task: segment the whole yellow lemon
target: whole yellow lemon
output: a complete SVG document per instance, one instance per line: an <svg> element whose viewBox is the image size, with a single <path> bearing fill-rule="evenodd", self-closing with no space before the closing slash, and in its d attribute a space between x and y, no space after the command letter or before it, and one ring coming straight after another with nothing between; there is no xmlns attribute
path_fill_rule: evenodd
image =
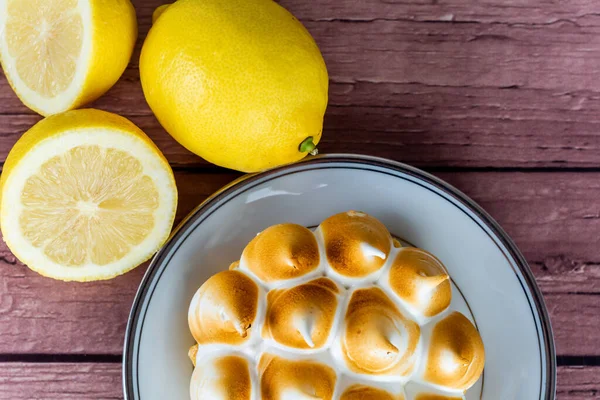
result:
<svg viewBox="0 0 600 400"><path fill-rule="evenodd" d="M143 45L140 60L140 76L146 100L161 124L179 143L208 161L221 166L246 172L259 171L302 159L320 141L328 93L328 75L322 55L310 34L296 18L272 0L180 0L155 12L155 21Z"/></svg>

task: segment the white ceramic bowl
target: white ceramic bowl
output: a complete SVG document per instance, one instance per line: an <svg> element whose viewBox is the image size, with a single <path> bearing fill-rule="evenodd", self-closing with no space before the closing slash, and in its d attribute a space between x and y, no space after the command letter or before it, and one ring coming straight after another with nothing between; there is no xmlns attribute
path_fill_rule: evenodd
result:
<svg viewBox="0 0 600 400"><path fill-rule="evenodd" d="M259 174L244 176L213 195L189 215L154 259L141 284L132 308L125 339L123 374L125 398L129 400L188 400L192 367L186 352L193 342L187 323L187 309L194 292L208 278L238 259L245 245L260 231L273 224L291 222L314 227L330 215L352 209L364 211L380 219L394 235L435 254L447 267L454 283L467 302L482 336L486 351L486 363L482 383L467 393L467 399L500 400L550 400L555 398L556 372L554 346L549 319L541 294L526 262L512 241L490 216L465 195L446 183L424 172L402 164L373 157L349 155L329 155L314 158Z"/></svg>

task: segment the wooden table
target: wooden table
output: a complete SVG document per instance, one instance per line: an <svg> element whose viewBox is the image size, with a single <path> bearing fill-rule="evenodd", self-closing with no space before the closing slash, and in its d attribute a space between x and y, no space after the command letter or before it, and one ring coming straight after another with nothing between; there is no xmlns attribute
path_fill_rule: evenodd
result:
<svg viewBox="0 0 600 400"><path fill-rule="evenodd" d="M552 318L558 356L558 391L560 399L600 399L600 1L589 0L283 0L283 4L305 24L321 47L331 75L330 97L321 152L351 152L375 155L406 162L431 172L461 189L488 210L516 241L533 268ZM64 283L41 277L26 268L0 242L0 399L121 399L121 352L128 313L145 265L115 280L88 284ZM139 48L149 28L152 11L162 0L137 1L136 6L140 31L137 50L125 74L114 88L91 106L128 116L155 141L173 165L180 193L178 220L214 191L238 174L214 167L183 149L161 128L144 101L138 75ZM13 143L40 117L23 106L0 76L0 161L4 160Z"/></svg>

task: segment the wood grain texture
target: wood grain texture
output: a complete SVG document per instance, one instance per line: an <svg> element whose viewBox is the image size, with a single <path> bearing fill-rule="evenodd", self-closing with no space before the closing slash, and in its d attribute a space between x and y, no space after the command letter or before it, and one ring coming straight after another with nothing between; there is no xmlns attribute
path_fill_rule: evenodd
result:
<svg viewBox="0 0 600 400"><path fill-rule="evenodd" d="M597 250L600 244L600 173L503 173L467 172L437 174L471 196L490 212L515 240L528 259L544 294L554 327L558 355L600 355L597 336L600 329L600 262ZM0 354L19 353L41 354L64 353L87 354L120 354L130 306L145 268L141 267L125 275L110 281L84 284L58 282L39 276L20 264L2 243L0 250ZM178 220L211 193L236 176L227 174L204 174L179 171L176 175L180 194Z"/></svg>
<svg viewBox="0 0 600 400"><path fill-rule="evenodd" d="M322 50L331 75L330 104L325 121L325 135L320 147L322 152L352 152L374 154L423 166L528 167L596 167L600 162L600 82L597 78L600 60L600 5L590 0L581 0L568 4L537 1L473 3L465 0L404 2L376 0L358 1L352 0L320 2L318 8L309 2L286 0L281 3L299 17L314 36ZM140 86L138 68L139 50L150 25L151 13L163 0L135 1L140 29L139 40L129 68L114 88L92 105L128 116L152 137L174 165L207 165L204 161L186 151L164 132L147 107ZM40 118L21 105L2 76L0 83L0 139L0 161L4 160L8 151L19 135Z"/></svg>
<svg viewBox="0 0 600 400"><path fill-rule="evenodd" d="M123 399L121 372L121 364L66 363L62 364L48 363L0 363L0 400L78 400L95 399L110 400Z"/></svg>
<svg viewBox="0 0 600 400"><path fill-rule="evenodd" d="M0 400L76 400L97 399L110 400L123 398L121 387L122 381L120 364L64 363L60 364L14 363L0 363ZM558 367L558 383L557 398L563 400L595 400L600 399L600 367Z"/></svg>
<svg viewBox="0 0 600 400"><path fill-rule="evenodd" d="M538 25L542 26L551 25L562 22L569 22L580 25L587 25L597 17L600 12L600 6L593 0L574 0L567 3L538 0L529 0L525 1L515 0L487 0L483 2L472 2L468 0L451 0L447 1L431 0L415 0L411 1L393 0L357 0L331 1L320 3L318 8L313 6L309 3L292 0L283 0L279 2L291 10L302 20L321 20L325 21L336 20L362 21L381 20L400 20L437 23L444 23L448 22L502 25Z"/></svg>
<svg viewBox="0 0 600 400"><path fill-rule="evenodd" d="M592 367L558 367L558 383L557 398L563 400L596 400L600 399L600 367L596 366Z"/></svg>
<svg viewBox="0 0 600 400"><path fill-rule="evenodd" d="M317 3L297 0L279 1L297 16L314 36L323 53L330 73L330 103L326 116L321 152L350 152L382 156L438 171L451 166L463 172L436 173L479 202L511 235L525 255L544 294L553 325L558 354L594 364L600 355L600 176L600 3L593 0L552 1L542 0L324 0ZM111 281L84 284L57 282L37 275L18 262L0 240L0 361L3 355L70 354L84 359L86 355L120 355L129 309L146 265ZM162 128L145 103L139 80L138 62L141 46L150 26L152 11L165 0L133 0L141 32L132 61L118 83L105 95L90 105L127 116L153 139L177 170L176 177L180 194L178 220L218 188L238 175L211 166L176 143ZM0 399L122 399L120 363L0 363ZM18 137L41 118L21 104L0 72L0 166ZM558 369L558 399L575 400L600 399L600 366L563 366ZM564 169L572 172L537 172Z"/></svg>

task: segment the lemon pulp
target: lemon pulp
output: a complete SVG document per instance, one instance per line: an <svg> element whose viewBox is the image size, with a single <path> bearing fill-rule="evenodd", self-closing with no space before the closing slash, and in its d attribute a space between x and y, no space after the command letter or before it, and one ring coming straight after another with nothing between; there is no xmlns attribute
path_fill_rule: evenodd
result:
<svg viewBox="0 0 600 400"><path fill-rule="evenodd" d="M141 130L123 117L97 110L74 110L43 119L23 135L8 155L0 181L0 222L4 241L17 258L32 269L44 275L59 279L85 281L111 278L130 270L149 258L167 240L174 219L177 203L177 191L172 171L167 161L159 150Z"/></svg>
<svg viewBox="0 0 600 400"><path fill-rule="evenodd" d="M81 16L77 8L77 0L56 1L38 0L9 0L8 5L5 29L5 36L9 55L14 59L16 71L25 85L31 90L46 98L52 98L65 91L70 85L75 75L77 62L81 54L83 39L83 24Z"/></svg>
<svg viewBox="0 0 600 400"><path fill-rule="evenodd" d="M153 213L158 208L158 196L157 189L151 178L143 174L141 163L123 151L112 149L103 149L98 146L78 146L66 153L52 158L43 164L38 173L28 178L20 198L24 208L18 220L23 234L34 246L40 248L50 260L66 266L79 266L90 262L97 265L104 265L120 259L129 252L132 247L139 244L148 236L154 225Z"/></svg>
<svg viewBox="0 0 600 400"><path fill-rule="evenodd" d="M125 69L131 56L137 36L137 23L133 6L129 0L0 0L0 60L8 81L21 101L31 109L43 115L52 115L78 107L97 98L114 85Z"/></svg>

